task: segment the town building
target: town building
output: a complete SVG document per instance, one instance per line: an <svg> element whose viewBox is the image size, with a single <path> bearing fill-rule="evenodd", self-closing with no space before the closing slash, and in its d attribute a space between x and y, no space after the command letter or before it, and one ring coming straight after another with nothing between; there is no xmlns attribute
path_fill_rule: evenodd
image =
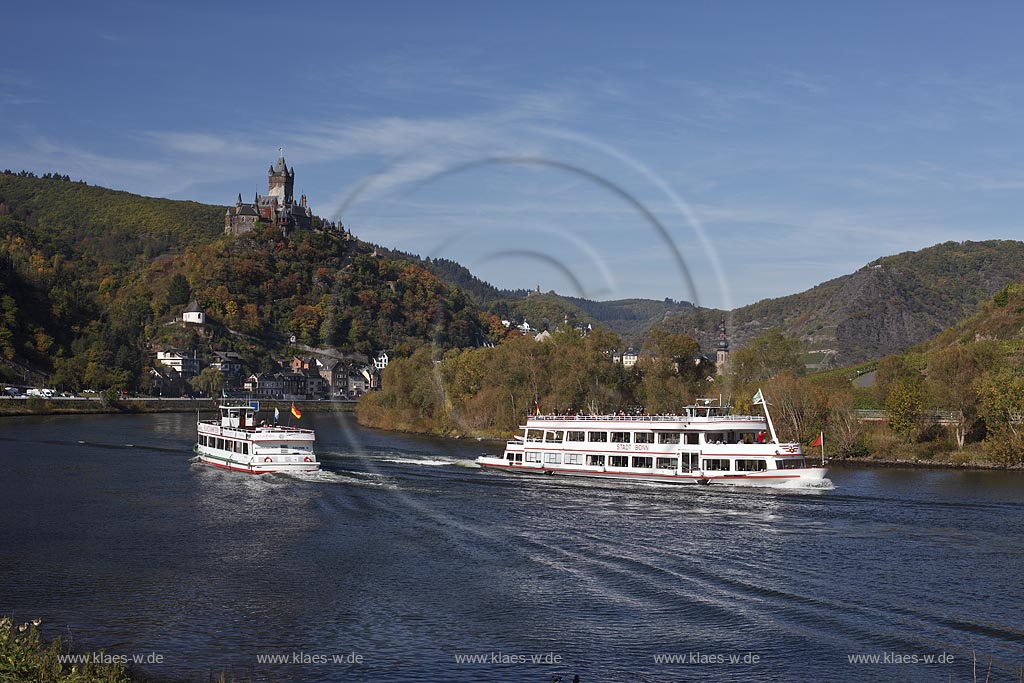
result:
<svg viewBox="0 0 1024 683"><path fill-rule="evenodd" d="M202 368L202 364L197 351L193 350L173 349L165 349L156 353L157 364L172 368L184 379L197 376Z"/></svg>
<svg viewBox="0 0 1024 683"><path fill-rule="evenodd" d="M193 300L186 308L182 316L183 323L189 324L204 325L206 321L206 314L199 304L197 300Z"/></svg>
<svg viewBox="0 0 1024 683"><path fill-rule="evenodd" d="M281 373L259 373L250 375L246 380L243 386L244 389L254 396L260 398L282 398L285 392L286 384L284 377Z"/></svg>
<svg viewBox="0 0 1024 683"><path fill-rule="evenodd" d="M218 370L233 383L240 377L244 360L240 355L235 352L229 351L213 351L211 357L210 366Z"/></svg>

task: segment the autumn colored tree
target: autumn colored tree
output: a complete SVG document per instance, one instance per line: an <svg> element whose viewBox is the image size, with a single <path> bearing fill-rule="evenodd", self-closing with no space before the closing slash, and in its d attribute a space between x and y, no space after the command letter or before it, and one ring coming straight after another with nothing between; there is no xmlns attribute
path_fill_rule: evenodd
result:
<svg viewBox="0 0 1024 683"><path fill-rule="evenodd" d="M213 397L220 395L225 383L225 378L223 373L218 369L211 366L203 369L200 374L189 381L190 385L197 391L204 395Z"/></svg>
<svg viewBox="0 0 1024 683"><path fill-rule="evenodd" d="M885 410L891 429L898 434L909 439L916 427L922 412L924 403L924 394L919 381L911 378L903 378L891 384L885 405Z"/></svg>
<svg viewBox="0 0 1024 683"><path fill-rule="evenodd" d="M988 374L978 381L977 388L979 399L979 413L984 418L988 432L984 444L986 451L993 455L996 460L1007 465L1024 463L1024 376L1018 368L1004 367L999 370Z"/></svg>
<svg viewBox="0 0 1024 683"><path fill-rule="evenodd" d="M787 338L778 330L772 330L752 340L744 347L730 353L729 367L734 383L744 385L766 380L787 370L792 376L802 376L805 371L802 355L802 348L799 341Z"/></svg>
<svg viewBox="0 0 1024 683"><path fill-rule="evenodd" d="M954 431L958 448L963 448L967 431L977 415L977 395L975 383L979 373L979 368L973 351L957 344L941 350L932 357L927 368L927 388L938 408L952 411L955 420Z"/></svg>

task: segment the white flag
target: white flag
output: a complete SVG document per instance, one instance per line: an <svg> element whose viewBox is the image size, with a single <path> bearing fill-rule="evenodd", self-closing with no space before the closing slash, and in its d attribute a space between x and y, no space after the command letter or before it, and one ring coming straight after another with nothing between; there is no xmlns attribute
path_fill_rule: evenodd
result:
<svg viewBox="0 0 1024 683"><path fill-rule="evenodd" d="M280 414L278 408L275 408L274 413L274 417L275 423L280 421Z"/></svg>
<svg viewBox="0 0 1024 683"><path fill-rule="evenodd" d="M764 397L763 397L761 389L758 389L757 393L753 396L752 401L753 405L757 405L765 403Z"/></svg>

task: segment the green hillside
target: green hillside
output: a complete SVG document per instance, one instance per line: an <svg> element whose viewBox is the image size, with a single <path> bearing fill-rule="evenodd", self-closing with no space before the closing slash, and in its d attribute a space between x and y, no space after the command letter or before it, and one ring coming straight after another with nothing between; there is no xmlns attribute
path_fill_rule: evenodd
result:
<svg viewBox="0 0 1024 683"><path fill-rule="evenodd" d="M265 366L271 353L282 351L293 334L299 343L367 354L390 348L406 352L428 340L444 346L474 346L486 338L494 322L464 296L413 261L374 256L372 248L343 233L299 230L285 237L277 228L263 228L239 237L223 236L224 207L142 197L64 180L0 174L0 367L6 380L31 380L53 373L53 383L69 388L116 386L144 390L154 349L167 343L242 351L255 367ZM201 335L175 323L190 298L197 298L211 321Z"/></svg>

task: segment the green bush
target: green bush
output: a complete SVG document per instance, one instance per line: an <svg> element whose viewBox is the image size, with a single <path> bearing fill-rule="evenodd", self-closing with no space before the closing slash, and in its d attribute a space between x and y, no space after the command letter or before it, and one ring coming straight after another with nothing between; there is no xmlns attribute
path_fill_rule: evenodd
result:
<svg viewBox="0 0 1024 683"><path fill-rule="evenodd" d="M58 637L47 646L42 640L39 619L16 626L8 616L0 619L0 681L7 683L130 683L131 678L125 667L117 663L107 664L90 661L74 664L61 662L62 655L68 654Z"/></svg>

